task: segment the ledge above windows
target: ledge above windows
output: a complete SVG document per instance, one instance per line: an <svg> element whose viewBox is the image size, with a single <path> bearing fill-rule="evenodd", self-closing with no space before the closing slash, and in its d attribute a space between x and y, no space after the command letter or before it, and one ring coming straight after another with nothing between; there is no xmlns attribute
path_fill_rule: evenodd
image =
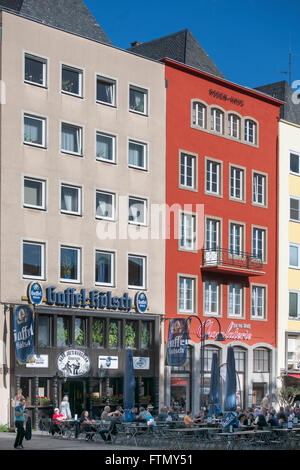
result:
<svg viewBox="0 0 300 470"><path fill-rule="evenodd" d="M191 99L191 127L195 129L242 143L255 147L259 147L259 126L257 121L253 118L249 116L242 116L238 113L231 110L227 111L216 105L209 105L201 100L197 99Z"/></svg>

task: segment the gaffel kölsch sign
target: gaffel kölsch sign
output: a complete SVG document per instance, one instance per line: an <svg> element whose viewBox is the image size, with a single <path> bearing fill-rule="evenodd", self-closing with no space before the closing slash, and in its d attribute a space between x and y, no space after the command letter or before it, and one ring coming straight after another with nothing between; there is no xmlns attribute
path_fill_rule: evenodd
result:
<svg viewBox="0 0 300 470"><path fill-rule="evenodd" d="M113 295L111 291L92 290L88 291L83 287L79 292L74 288L67 288L62 291L57 291L57 286L50 286L45 289L46 297L47 298L43 299L43 290L41 284L38 282L29 283L28 290L28 298L31 303L35 305L40 305L43 301L47 304L53 306L57 306L70 308L75 307L89 307L95 309L103 309L125 311L129 311L133 308L140 313L145 313L148 307L148 302L147 295L143 292L140 291L135 294L134 303L132 298L125 292L121 297Z"/></svg>

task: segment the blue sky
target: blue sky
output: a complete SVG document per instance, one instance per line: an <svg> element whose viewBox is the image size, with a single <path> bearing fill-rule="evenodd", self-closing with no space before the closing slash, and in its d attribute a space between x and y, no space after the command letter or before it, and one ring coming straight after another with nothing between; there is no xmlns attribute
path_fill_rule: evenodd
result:
<svg viewBox="0 0 300 470"><path fill-rule="evenodd" d="M145 42L188 28L228 80L247 86L253 87L282 80L289 80L288 75L279 72L288 72L290 46L292 53L292 81L300 79L300 37L299 33L300 1L274 0L163 0L141 1L133 0L127 2L116 0L110 3L99 0L83 0L114 45L125 50L135 40Z"/></svg>

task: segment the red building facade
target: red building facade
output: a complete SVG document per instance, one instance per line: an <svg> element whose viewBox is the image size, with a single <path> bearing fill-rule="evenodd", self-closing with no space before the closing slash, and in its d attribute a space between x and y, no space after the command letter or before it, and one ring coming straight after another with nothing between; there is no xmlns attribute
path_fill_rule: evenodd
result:
<svg viewBox="0 0 300 470"><path fill-rule="evenodd" d="M189 356L186 366L179 368L166 367L166 398L170 403L183 402L196 413L199 408L200 342L200 320L205 323L204 382L203 396L208 396L212 353L217 352L221 369L227 358L227 346L233 345L239 379L239 394L237 398L242 407L258 404L264 394L273 391L276 355L277 275L277 217L278 123L280 102L257 91L245 88L166 58L167 119L166 163L167 167L166 204L174 209L170 237L166 242L166 318L191 318ZM227 341L221 343L215 340L220 327Z"/></svg>

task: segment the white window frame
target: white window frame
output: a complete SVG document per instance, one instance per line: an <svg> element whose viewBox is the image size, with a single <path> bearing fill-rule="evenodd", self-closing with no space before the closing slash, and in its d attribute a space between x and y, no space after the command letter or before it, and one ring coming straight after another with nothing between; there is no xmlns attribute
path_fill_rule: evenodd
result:
<svg viewBox="0 0 300 470"><path fill-rule="evenodd" d="M115 107L117 106L116 101L116 97L117 81L114 79L97 74L96 77L96 103L103 104L108 106ZM110 103L111 102L102 101L98 99L97 91L98 87L98 81L100 81L107 84L112 86L112 102Z"/></svg>
<svg viewBox="0 0 300 470"><path fill-rule="evenodd" d="M114 286L115 286L115 252L102 250L100 249L96 249L95 252L95 285ZM96 265L97 253L101 253L106 255L110 255L111 262L110 267L110 272L111 282L109 283L101 282L96 280Z"/></svg>
<svg viewBox="0 0 300 470"><path fill-rule="evenodd" d="M224 111L218 108L212 106L211 111L211 131L215 132L219 134L224 134Z"/></svg>
<svg viewBox="0 0 300 470"><path fill-rule="evenodd" d="M181 212L179 218L179 246L180 250L189 251L196 251L197 235L197 223L196 214L184 212ZM186 235L191 232L191 236L190 238ZM187 243L190 239L191 243Z"/></svg>
<svg viewBox="0 0 300 470"><path fill-rule="evenodd" d="M115 221L116 219L116 194L111 192L98 189L96 189L95 206L95 218L97 219L101 219L111 221ZM107 216L97 215L97 195L99 194L103 194L111 196L112 200L112 217Z"/></svg>
<svg viewBox="0 0 300 470"><path fill-rule="evenodd" d="M220 316L221 314L221 303L220 301L222 297L221 294L221 286L219 282L212 280L206 280L203 282L204 294L203 298L204 310L204 315L207 316L213 315L216 316ZM213 311L212 308L212 297L214 293L214 291L212 288L213 284L216 288L216 299L217 311ZM208 303L209 307L207 310L207 292L208 294Z"/></svg>
<svg viewBox="0 0 300 470"><path fill-rule="evenodd" d="M137 113L138 114L148 116L149 102L148 104L149 97L149 93L148 89L144 88L131 84L129 84L129 112ZM130 98L131 90L136 91L143 94L144 102L144 111L141 111L131 108L130 103Z"/></svg>
<svg viewBox="0 0 300 470"><path fill-rule="evenodd" d="M64 244L60 244L59 257L59 276L60 282L67 283L74 283L78 284L81 283L81 267L82 249L78 247L68 245ZM76 279L61 278L60 273L61 275L61 255L62 249L66 249L73 250L77 252L77 274Z"/></svg>
<svg viewBox="0 0 300 470"><path fill-rule="evenodd" d="M248 119L248 118L244 120L244 141L251 144L255 145L257 140L257 123L251 119Z"/></svg>
<svg viewBox="0 0 300 470"><path fill-rule="evenodd" d="M23 180L23 207L27 208L31 208L41 210L46 210L46 180L34 177L24 175ZM31 204L25 202L25 180L35 181L36 182L41 183L42 187L42 192L41 190L42 198L42 203L40 206Z"/></svg>
<svg viewBox="0 0 300 470"><path fill-rule="evenodd" d="M228 317L238 318L242 318L244 313L244 292L243 285L238 283L229 283L228 288ZM236 306L239 306L239 312L235 314L235 310ZM239 298L239 302L237 305L236 300L238 294ZM232 299L232 304L230 301L231 297ZM232 307L232 311L230 311L230 307ZM239 292L236 292L238 288ZM232 293L231 290L231 286L232 288Z"/></svg>
<svg viewBox="0 0 300 470"><path fill-rule="evenodd" d="M228 130L229 136L235 139L240 139L241 135L241 118L237 115L233 113L229 113L228 116Z"/></svg>
<svg viewBox="0 0 300 470"><path fill-rule="evenodd" d="M196 100L192 102L192 125L202 129L206 129L207 125L206 126L207 116L207 106L203 103L200 101Z"/></svg>
<svg viewBox="0 0 300 470"><path fill-rule="evenodd" d="M229 252L231 256L236 257L240 257L243 255L244 249L245 229L244 224L243 224L236 222L229 222ZM238 237L239 242L237 243L236 238ZM232 229L233 227L233 231L232 233Z"/></svg>
<svg viewBox="0 0 300 470"><path fill-rule="evenodd" d="M292 222L300 222L300 198L295 196L289 196L289 220ZM292 200L297 201L298 205L298 219L295 219L291 217L291 202Z"/></svg>
<svg viewBox="0 0 300 470"><path fill-rule="evenodd" d="M130 224L142 226L146 226L147 225L148 215L148 203L147 199L146 199L132 195L128 196L128 223ZM143 204L144 208L144 217L142 222L135 220L130 220L130 214L131 216L130 209L130 201L133 200L137 201L142 204Z"/></svg>
<svg viewBox="0 0 300 470"><path fill-rule="evenodd" d="M262 207L266 207L267 205L267 175L254 170L252 172L252 204ZM259 182L258 183L258 178L262 178L262 185L261 183L262 190L259 194L258 190ZM262 202L257 201L261 195Z"/></svg>
<svg viewBox="0 0 300 470"><path fill-rule="evenodd" d="M197 155L188 153L189 152L181 151L179 153L179 187L186 190L197 191ZM188 159L191 159L191 171L192 175L190 176L187 175ZM190 186L188 183L188 178L191 178L192 182ZM184 170L182 173L182 166ZM183 183L182 181L183 178Z"/></svg>
<svg viewBox="0 0 300 470"><path fill-rule="evenodd" d="M288 318L291 320L300 320L300 291L294 290L289 290L289 305L290 303L290 294L296 294L297 296L297 315L295 316L291 316L290 314L290 310L289 308L288 314Z"/></svg>
<svg viewBox="0 0 300 470"><path fill-rule="evenodd" d="M208 158L206 159L205 178L205 193L211 195L222 197L222 163L213 159ZM216 184L213 180L212 182L212 178L215 173L217 179ZM215 192L212 188L215 183L217 187L217 188ZM216 171L212 170L213 165L216 165Z"/></svg>
<svg viewBox="0 0 300 470"><path fill-rule="evenodd" d="M75 185L63 182L61 182L60 187L60 212L64 214L75 215L82 215L82 187ZM66 187L71 188L77 190L78 204L78 211L69 211L66 209L62 209L62 205L61 203L62 199L63 187Z"/></svg>
<svg viewBox="0 0 300 470"><path fill-rule="evenodd" d="M266 315L267 309L267 291L266 286L262 285L251 284L251 307L250 318L254 320L266 320L267 314ZM261 299L262 297L262 306L258 305L258 295L256 290L261 289L262 294ZM257 313L259 308L263 309L262 315L258 315ZM253 306L254 308L254 314L253 311ZM254 301L254 306L253 304Z"/></svg>
<svg viewBox="0 0 300 470"><path fill-rule="evenodd" d="M46 148L46 118L28 113L24 111L23 118L23 144L26 145L41 148ZM41 144L28 141L25 140L25 118L29 118L34 120L39 121L42 123L42 142Z"/></svg>
<svg viewBox="0 0 300 470"><path fill-rule="evenodd" d="M64 94L71 95L71 96L83 98L83 70L73 66L66 64L61 64L61 93ZM79 93L67 92L69 91L63 90L63 70L69 70L69 71L77 73L79 78L78 80L79 82Z"/></svg>
<svg viewBox="0 0 300 470"><path fill-rule="evenodd" d="M220 249L221 245L221 220L208 216L207 215L205 226L205 250L213 251L217 251ZM216 246L214 247L213 248L212 233L216 232ZM216 230L212 230L212 224L215 224ZM209 233L209 239L207 235L207 234Z"/></svg>
<svg viewBox="0 0 300 470"><path fill-rule="evenodd" d="M60 149L62 153L67 154L83 157L83 127L78 125L63 121L61 121L61 126L60 145ZM75 129L79 132L77 137L78 141L79 152L68 150L62 148L62 139L63 127L64 125Z"/></svg>
<svg viewBox="0 0 300 470"><path fill-rule="evenodd" d="M128 288L138 290L146 290L146 277L147 261L147 257L142 255L133 254L129 253L127 257L127 262ZM129 258L135 258L142 259L143 261L142 267L143 271L143 281L142 285L138 286L129 284Z"/></svg>
<svg viewBox="0 0 300 470"><path fill-rule="evenodd" d="M289 151L289 173L296 176L300 176L300 153L299 153L295 151ZM291 171L291 156L293 155L297 157L298 157L298 162L299 172L295 172Z"/></svg>
<svg viewBox="0 0 300 470"><path fill-rule="evenodd" d="M289 268L294 269L300 269L300 244L294 243L289 243ZM290 262L290 247L297 248L298 265L291 265Z"/></svg>
<svg viewBox="0 0 300 470"><path fill-rule="evenodd" d="M24 279L28 279L45 280L46 276L45 267L46 267L45 256L46 251L44 242L40 242L29 240L24 240L23 238L22 243L22 278ZM29 275L24 274L24 255L23 257L24 251L24 244L31 245L36 245L40 247L41 247L41 276L37 276Z"/></svg>
<svg viewBox="0 0 300 470"><path fill-rule="evenodd" d="M262 263L266 263L267 240L267 231L265 228L253 226L252 229L252 256L257 259L261 259ZM262 259L257 256L256 256L258 252L258 246L259 240L257 236L254 235L261 232L262 238L261 242L262 246Z"/></svg>
<svg viewBox="0 0 300 470"><path fill-rule="evenodd" d="M196 296L195 298L196 290L196 279L193 277L186 276L182 275L178 275L178 313L183 313L192 314L196 313L195 305L196 301ZM189 289L191 293L191 298L192 299L188 298L187 293ZM187 304L191 301L191 308L187 308ZM188 286L188 282L192 283L191 284L191 290ZM183 281L183 289L181 289L181 281ZM183 293L183 298L181 297L181 293ZM181 304L183 304L182 308Z"/></svg>
<svg viewBox="0 0 300 470"><path fill-rule="evenodd" d="M25 52L24 55L24 83L25 83L41 87L42 88L47 88L47 59L44 58L30 53ZM43 67L43 82L42 84L29 80L28 81L25 77L26 65L26 58L42 63Z"/></svg>
<svg viewBox="0 0 300 470"><path fill-rule="evenodd" d="M96 160L99 161L106 162L104 163L116 164L116 137L115 135L100 131L96 131ZM108 159L100 156L101 157L97 156L97 136L103 136L112 140L112 159Z"/></svg>
<svg viewBox="0 0 300 470"><path fill-rule="evenodd" d="M146 143L131 139L129 139L128 142L128 167L140 170L147 170L148 166L148 147L147 143ZM142 166L135 165L131 163L130 162L130 145L131 143L139 146L143 148L143 155L144 165Z"/></svg>
<svg viewBox="0 0 300 470"><path fill-rule="evenodd" d="M237 166L231 165L230 164L229 170L230 168L229 183L230 181L229 195L230 199L237 201L243 202L245 198L244 199L245 189L245 169ZM240 175L240 183L238 187L237 181L238 183L237 173L241 174ZM239 197L236 195L238 190L240 191L240 195ZM233 191L233 194L230 193ZM232 177L232 173L233 171L233 175Z"/></svg>

